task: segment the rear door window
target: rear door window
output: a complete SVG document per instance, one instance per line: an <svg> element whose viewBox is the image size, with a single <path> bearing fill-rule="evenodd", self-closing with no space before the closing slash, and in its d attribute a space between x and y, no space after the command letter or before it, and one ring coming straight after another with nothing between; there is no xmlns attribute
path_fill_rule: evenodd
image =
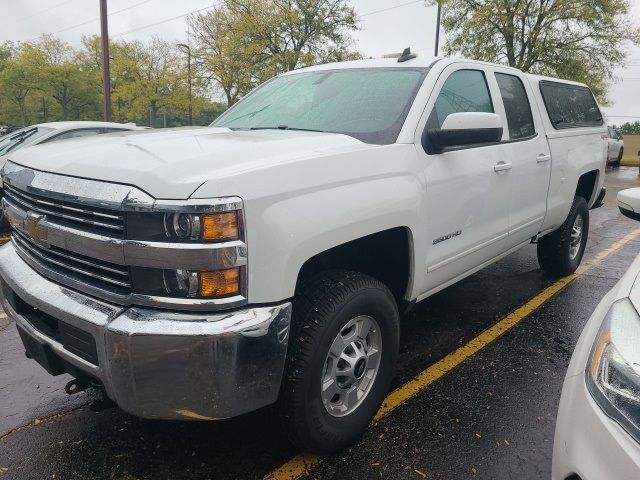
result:
<svg viewBox="0 0 640 480"><path fill-rule="evenodd" d="M565 84L543 80L540 84L540 89L549 118L554 128L559 129L600 126L603 125L603 118L596 101L591 91L586 87L577 85Z"/></svg>
<svg viewBox="0 0 640 480"><path fill-rule="evenodd" d="M532 112L528 97L522 81L516 76L507 74L497 73L495 75L504 105L509 132L509 139L513 140L529 138L535 135L535 130Z"/></svg>

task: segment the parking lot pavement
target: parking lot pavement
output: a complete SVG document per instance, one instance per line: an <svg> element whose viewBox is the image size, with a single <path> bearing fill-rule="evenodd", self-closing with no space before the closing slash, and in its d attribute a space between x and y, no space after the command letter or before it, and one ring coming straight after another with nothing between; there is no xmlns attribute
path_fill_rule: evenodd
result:
<svg viewBox="0 0 640 480"><path fill-rule="evenodd" d="M636 169L624 168L608 172L608 192L604 207L591 212L591 227L587 253L579 274L559 283L538 270L534 246L530 246L426 300L404 316L399 370L383 417L376 421L358 444L339 455L322 457L301 454L283 440L271 408L244 417L212 423L141 421L115 408L96 412L90 410L91 392L69 397L62 390L69 378L51 377L24 356L15 327L5 318L0 318L0 479L140 479L315 478L319 479L410 478L448 479L469 478L549 478L555 419L563 377L575 343L592 310L623 273L640 250L640 225L619 215L615 206L616 190L639 185Z"/></svg>

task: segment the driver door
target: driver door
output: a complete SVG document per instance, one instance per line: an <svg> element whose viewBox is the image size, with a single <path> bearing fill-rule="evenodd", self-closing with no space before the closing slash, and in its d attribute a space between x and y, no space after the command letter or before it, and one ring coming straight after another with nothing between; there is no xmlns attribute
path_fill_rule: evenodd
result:
<svg viewBox="0 0 640 480"><path fill-rule="evenodd" d="M426 187L427 207L427 292L446 285L504 252L509 225L509 172L512 163L504 156L504 148L499 144L453 146L437 153L428 153L423 141L418 147L423 162ZM487 81L487 74L476 64L459 63L449 66L439 77L418 130L422 133L425 128L440 128L449 114L461 112L480 112L495 113L491 90Z"/></svg>

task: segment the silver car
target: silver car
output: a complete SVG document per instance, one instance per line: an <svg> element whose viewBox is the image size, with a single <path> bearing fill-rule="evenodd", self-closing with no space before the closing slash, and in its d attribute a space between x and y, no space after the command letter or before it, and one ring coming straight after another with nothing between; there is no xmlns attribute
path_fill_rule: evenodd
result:
<svg viewBox="0 0 640 480"><path fill-rule="evenodd" d="M139 127L134 124L126 124L107 122L81 121L65 121L63 122L55 122L43 123L25 127L19 130L15 131L0 138L0 168L5 164L7 154L23 147L72 138L75 138L100 134L144 129L144 127Z"/></svg>

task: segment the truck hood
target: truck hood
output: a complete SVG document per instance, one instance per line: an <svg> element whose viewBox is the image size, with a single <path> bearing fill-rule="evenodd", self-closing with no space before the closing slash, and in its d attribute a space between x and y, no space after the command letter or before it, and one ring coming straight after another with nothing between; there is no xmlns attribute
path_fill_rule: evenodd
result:
<svg viewBox="0 0 640 480"><path fill-rule="evenodd" d="M225 128L199 128L189 129L130 132L98 136L34 146L7 155L8 160L23 166L59 174L132 185L159 199L186 199L206 181L221 180L226 176L238 177L244 172L249 172L326 155L376 147L345 135L338 134L277 130L235 131Z"/></svg>

